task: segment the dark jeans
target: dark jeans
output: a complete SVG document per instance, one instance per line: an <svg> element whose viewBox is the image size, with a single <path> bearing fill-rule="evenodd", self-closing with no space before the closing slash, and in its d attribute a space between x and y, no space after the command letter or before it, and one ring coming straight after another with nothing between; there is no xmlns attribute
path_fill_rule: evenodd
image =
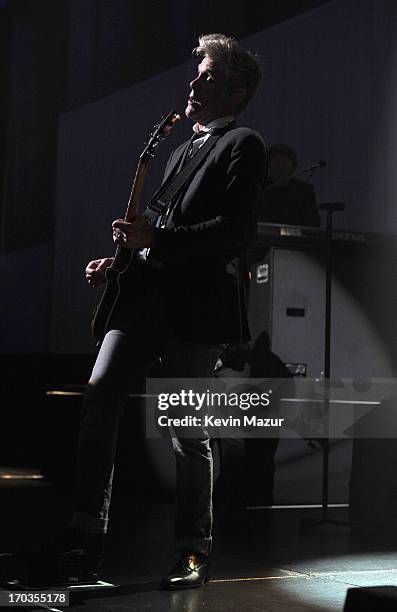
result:
<svg viewBox="0 0 397 612"><path fill-rule="evenodd" d="M151 303L146 300L146 310L125 305L113 315L112 328L106 335L101 347L87 388L80 427L75 486L75 510L72 523L75 528L94 533L106 533L107 527L119 420L129 393L156 359L162 357L164 378L180 378L211 377L218 357L222 350L222 345L205 345L181 341L168 329L165 321L158 314L162 309L157 300L153 299ZM177 504L175 526L176 546L190 551L207 553L211 545L213 468L211 450L208 438L172 439L176 457L176 496Z"/></svg>

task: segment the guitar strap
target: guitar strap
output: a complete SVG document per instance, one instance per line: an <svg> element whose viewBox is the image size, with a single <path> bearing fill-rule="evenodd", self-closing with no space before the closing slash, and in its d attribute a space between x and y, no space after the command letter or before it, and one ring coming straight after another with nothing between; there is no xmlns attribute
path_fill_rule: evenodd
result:
<svg viewBox="0 0 397 612"><path fill-rule="evenodd" d="M203 162L212 148L214 147L217 141L224 134L225 130L224 128L212 134L191 158L183 165L181 169L170 181L166 181L160 188L152 199L143 213L146 219L150 224L154 225L156 221L166 210L169 205L181 191L186 184Z"/></svg>

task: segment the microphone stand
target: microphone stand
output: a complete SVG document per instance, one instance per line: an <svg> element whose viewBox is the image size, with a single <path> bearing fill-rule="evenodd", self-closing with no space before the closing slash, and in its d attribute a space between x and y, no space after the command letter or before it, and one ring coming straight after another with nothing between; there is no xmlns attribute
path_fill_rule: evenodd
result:
<svg viewBox="0 0 397 612"><path fill-rule="evenodd" d="M293 178L298 178L309 172L311 173L307 180L309 180L314 171L319 168L323 168L326 164L326 160L320 160L319 162L303 170L298 173L295 173L286 177L275 183L272 183L264 188L265 192L270 190L286 182L291 180Z"/></svg>
<svg viewBox="0 0 397 612"><path fill-rule="evenodd" d="M329 486L329 432L328 425L330 401L331 350L331 299L332 277L332 245L333 213L343 211L345 207L344 203L338 202L320 204L317 209L326 211L326 276L325 299L324 358L324 392L323 397L324 413L327 420L326 437L322 439L321 447L322 449L322 515L321 520L311 521L313 520L305 521L301 528L304 529L325 524L333 524L346 525L347 523L342 521L330 520L328 516Z"/></svg>

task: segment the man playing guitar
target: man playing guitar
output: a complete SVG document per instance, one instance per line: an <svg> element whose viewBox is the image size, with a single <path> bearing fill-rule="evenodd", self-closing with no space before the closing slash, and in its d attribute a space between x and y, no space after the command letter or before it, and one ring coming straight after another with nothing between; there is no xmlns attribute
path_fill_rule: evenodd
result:
<svg viewBox="0 0 397 612"><path fill-rule="evenodd" d="M201 36L195 54L201 59L197 73L191 80L185 115L194 122L194 139L184 143L173 152L167 164L164 181L169 184L212 138L207 154L167 207L154 207L151 215L134 210L124 219L117 219L112 223L113 239L118 248L133 254L131 263L119 275L117 296L100 334L101 346L87 389L80 429L76 472L75 505L69 544L59 553L66 564L80 563L80 577L96 576L100 568L102 539L107 527L119 417L134 381L145 375L153 362L161 358L165 378L210 378L217 360L225 344L249 340L246 303L248 278L247 250L253 237L257 204L267 171L266 148L260 136L251 129L237 126L235 118L255 94L261 79L261 72L256 58L232 39L220 34ZM163 589L178 589L202 586L208 579L208 557L212 540L212 458L209 440L204 434L200 438L172 439L177 462L175 540L181 557L161 583ZM86 278L91 287L102 286L115 261L109 257L91 261L86 268ZM76 545L81 554L78 559L72 555Z"/></svg>

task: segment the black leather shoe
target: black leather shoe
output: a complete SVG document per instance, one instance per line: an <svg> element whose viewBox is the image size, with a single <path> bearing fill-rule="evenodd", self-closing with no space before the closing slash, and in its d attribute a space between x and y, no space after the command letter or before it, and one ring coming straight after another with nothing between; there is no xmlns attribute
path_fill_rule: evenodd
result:
<svg viewBox="0 0 397 612"><path fill-rule="evenodd" d="M209 566L208 557L194 553L182 553L182 555L180 559L161 582L160 587L163 590L176 590L202 587L209 579Z"/></svg>
<svg viewBox="0 0 397 612"><path fill-rule="evenodd" d="M20 573L20 567L19 560L15 553L8 552L0 553L0 583L2 584L9 581L18 580Z"/></svg>
<svg viewBox="0 0 397 612"><path fill-rule="evenodd" d="M103 536L99 534L89 534L72 530L62 532L45 537L36 550L27 551L23 556L21 554L23 570L21 574L21 580L28 585L78 584L95 583L99 578L103 553Z"/></svg>

